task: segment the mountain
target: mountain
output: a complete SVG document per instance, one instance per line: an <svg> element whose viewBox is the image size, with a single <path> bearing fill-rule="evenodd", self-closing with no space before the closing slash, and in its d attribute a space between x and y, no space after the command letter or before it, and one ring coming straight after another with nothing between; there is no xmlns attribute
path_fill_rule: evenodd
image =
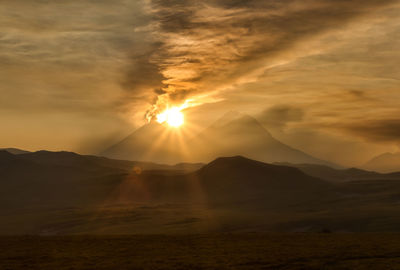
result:
<svg viewBox="0 0 400 270"><path fill-rule="evenodd" d="M198 155L201 160L210 160L219 156L227 156L242 155L257 160L270 163L275 162L307 163L322 164L332 166L336 165L319 159L305 153L280 142L271 135L257 120L250 116L238 114L232 116L232 112L228 117L223 117L201 133L189 144L198 150Z"/></svg>
<svg viewBox="0 0 400 270"><path fill-rule="evenodd" d="M328 183L305 174L296 168L268 164L252 160L239 156L234 157L218 158L196 171L183 173L180 169L182 165L177 166L177 170L147 170L139 171L115 165L120 161L106 160L91 156L83 156L68 152L50 152L42 151L34 153L16 156L11 154L4 155L4 151L0 151L0 179L4 179L0 184L2 206L8 209L14 209L27 206L34 207L43 206L62 207L79 207L104 203L175 203L180 202L191 203L228 204L241 202L245 203L254 202L257 206L262 205L273 198L281 203L287 203L283 198L283 193L298 194L303 191L307 196L315 191L331 187ZM4 162L8 166L1 166Z"/></svg>
<svg viewBox="0 0 400 270"><path fill-rule="evenodd" d="M393 172L400 171L400 152L396 152L398 153L385 153L376 157L373 158L362 166L364 168L369 170L373 170L381 172Z"/></svg>
<svg viewBox="0 0 400 270"><path fill-rule="evenodd" d="M100 155L116 159L139 160L149 160L160 163L175 163L183 161L198 162L207 162L221 156L233 156L240 155L265 162L315 163L336 167L336 165L319 159L305 153L282 143L276 139L255 119L249 116L234 112L230 112L225 115L200 133L195 136L188 134L180 134L180 130L170 129L157 123L150 123L145 125L137 130L120 142L103 151Z"/></svg>
<svg viewBox="0 0 400 270"><path fill-rule="evenodd" d="M281 163L275 163L278 165L284 165L298 168L305 173L312 176L329 181L338 183L343 182L357 181L368 180L400 180L400 172L388 173L380 173L373 171L369 171L356 168L342 169L335 169L328 166L313 164L303 164Z"/></svg>
<svg viewBox="0 0 400 270"><path fill-rule="evenodd" d="M14 155L9 152L4 150L0 150L0 164L8 163L9 162L13 161L16 157Z"/></svg>
<svg viewBox="0 0 400 270"><path fill-rule="evenodd" d="M49 152L43 151L22 155L13 155L5 151L0 151L0 234L109 234L184 233L258 231L319 231L325 228L336 231L399 231L398 209L400 180L374 180L331 183L306 174L297 168L260 162L240 156L218 158L195 171L181 171L188 166L180 164L174 169L165 165L168 170L138 170L133 167L134 162L114 160L92 156L84 156L68 152Z"/></svg>
<svg viewBox="0 0 400 270"><path fill-rule="evenodd" d="M254 192L262 190L281 189L289 189L293 190L306 189L317 186L325 186L325 183L319 179L307 175L296 168L287 166L269 164L262 162L246 158L242 156L235 156L231 157L220 157L209 163L195 173L201 178L203 184L207 189L212 188L216 185L222 186L225 188L231 188L233 184L238 184L239 193L242 193L244 189L252 189Z"/></svg>
<svg viewBox="0 0 400 270"><path fill-rule="evenodd" d="M0 150L3 150L15 155L29 153L29 151L27 151L15 148L0 148Z"/></svg>
<svg viewBox="0 0 400 270"><path fill-rule="evenodd" d="M179 154L177 147L180 143L181 138L178 135L176 130L168 128L163 125L156 122L151 122L146 124L138 129L121 141L113 145L99 154L99 155L115 159L151 161L161 163L175 163L182 162L185 160Z"/></svg>
<svg viewBox="0 0 400 270"><path fill-rule="evenodd" d="M213 203L226 204L230 202L241 202L242 204L250 204L254 206L259 207L272 202L280 204L286 204L295 200L299 203L300 197L309 199L319 191L329 189L330 185L322 180L310 176L305 174L298 169L292 167L269 164L253 160L240 156L218 158L203 167L192 176L199 181L200 185L207 196L207 201Z"/></svg>
<svg viewBox="0 0 400 270"><path fill-rule="evenodd" d="M128 176L130 184L125 188L124 201L134 198L140 201L154 201L160 203L175 203L179 202L194 203L206 203L212 205L230 205L239 203L258 208L272 201L279 204L285 204L294 199L299 199L299 194L304 194L304 198L308 198L317 191L325 190L331 188L330 184L322 180L307 175L295 168L268 164L239 156L218 158L197 171L186 174L169 174L149 172L145 172L139 176L135 175ZM291 194L291 198L285 198L285 194Z"/></svg>
<svg viewBox="0 0 400 270"><path fill-rule="evenodd" d="M177 175L188 173L197 169L202 164L188 164L166 165L144 162L114 160L102 157L81 155L71 152L60 152L40 151L26 154L14 155L6 151L0 151L0 202L0 208L11 209L17 209L27 207L57 207L94 205L106 201L120 184L130 177L150 172L168 175L170 171Z"/></svg>
<svg viewBox="0 0 400 270"><path fill-rule="evenodd" d="M18 155L19 159L29 160L38 163L42 163L54 165L60 165L64 166L84 168L88 169L93 168L97 169L102 168L103 170L112 169L127 171L131 171L134 167L139 168L142 170L157 170L166 171L170 170L177 171L183 171L187 172L197 170L204 165L200 163L179 163L175 165L158 164L151 162L120 160L116 160L104 157L100 157L91 155L82 155L72 152L63 151L57 152L45 151L40 151Z"/></svg>

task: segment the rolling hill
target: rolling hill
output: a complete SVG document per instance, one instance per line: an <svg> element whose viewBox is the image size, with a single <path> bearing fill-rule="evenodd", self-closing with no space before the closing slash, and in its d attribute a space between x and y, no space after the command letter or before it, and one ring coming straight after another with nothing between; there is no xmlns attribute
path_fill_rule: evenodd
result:
<svg viewBox="0 0 400 270"><path fill-rule="evenodd" d="M196 170L183 171L184 163L173 166L152 164L143 170L132 169L135 163L92 156L84 156L67 152L50 152L42 151L29 154L13 155L5 151L0 152L0 234L126 234L255 231L318 231L325 228L336 231L397 231L400 224L398 201L400 197L400 180L360 180L347 182L335 181L329 182L303 172L301 168L264 163L240 156L218 158Z"/></svg>
<svg viewBox="0 0 400 270"><path fill-rule="evenodd" d="M380 173L373 171L369 171L356 168L340 169L335 169L328 166L321 165L315 164L304 164L282 163L275 163L278 165L284 165L298 168L305 173L312 176L329 181L338 183L343 182L357 181L368 180L400 180L400 172L384 173Z"/></svg>
<svg viewBox="0 0 400 270"><path fill-rule="evenodd" d="M80 206L81 202L85 204L89 203L97 204L112 200L112 193L116 191L123 191L116 199L131 203L140 202L152 203L191 202L212 203L222 201L226 203L259 199L272 192L279 191L310 191L316 188L327 187L326 183L318 179L311 177L292 167L272 165L252 160L239 156L234 157L218 158L196 171L181 171L183 164L173 166L112 160L93 156L84 156L70 152L55 152L41 151L17 156L4 151L0 151L0 178L5 180L1 189L2 199L8 198L8 207L15 208L19 205L12 205L13 198L24 198L14 202L33 205L34 201L42 205ZM132 169L136 166L142 166L140 171Z"/></svg>
<svg viewBox="0 0 400 270"><path fill-rule="evenodd" d="M0 151L6 151L12 154L16 154L15 155L21 154L30 153L30 151L23 150L16 148L0 148Z"/></svg>

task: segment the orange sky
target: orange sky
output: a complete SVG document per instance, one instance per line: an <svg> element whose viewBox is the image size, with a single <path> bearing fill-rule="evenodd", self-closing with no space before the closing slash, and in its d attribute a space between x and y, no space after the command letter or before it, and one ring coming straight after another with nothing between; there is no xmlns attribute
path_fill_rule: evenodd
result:
<svg viewBox="0 0 400 270"><path fill-rule="evenodd" d="M181 104L190 98L196 106L186 110L186 119L204 127L228 111L237 110L254 116L278 139L320 158L348 165L357 165L382 152L396 151L400 142L400 43L400 1L386 0L304 0L260 1L195 0L76 1L2 0L0 4L0 120L1 124L0 147L18 147L26 149L72 150L87 153L96 153L145 123L145 114L151 111L156 113L168 104Z"/></svg>

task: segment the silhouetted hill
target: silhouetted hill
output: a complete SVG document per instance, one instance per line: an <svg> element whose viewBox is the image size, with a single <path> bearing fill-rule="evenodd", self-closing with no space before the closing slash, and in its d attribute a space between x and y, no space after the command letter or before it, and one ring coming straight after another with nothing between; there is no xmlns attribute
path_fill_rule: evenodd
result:
<svg viewBox="0 0 400 270"><path fill-rule="evenodd" d="M28 158L18 155L12 161L6 162L0 162L0 179L2 180L0 191L0 208L6 211L29 208L35 209L39 207L61 207L78 205L83 206L98 200L98 195L94 195L98 188L102 188L101 184L91 180L104 175L113 175L122 171L110 168L105 168L98 166L88 166L84 165L80 166L58 163L57 161L45 162L39 159L35 159L30 156Z"/></svg>
<svg viewBox="0 0 400 270"><path fill-rule="evenodd" d="M187 174L168 174L150 171L139 175L132 175L126 176L128 180L124 191L124 200L126 201L130 198L140 198L140 201L147 200L162 203L181 202L217 204L223 204L229 206L233 203L245 203L257 208L264 205L267 202L273 201L278 204L286 204L288 201L284 198L283 194L296 194L298 200L300 192L303 197L309 197L319 191L328 189L332 186L323 181L309 176L295 168L268 164L248 159L240 156L229 157L219 158L211 162L195 172ZM143 194L147 195L143 199Z"/></svg>
<svg viewBox="0 0 400 270"><path fill-rule="evenodd" d="M400 180L400 172L394 173L389 173L385 174L372 171L368 171L356 168L342 169L335 169L328 166L313 164L303 164L281 163L275 163L279 165L284 165L298 168L305 173L312 176L329 181L336 182L344 182L364 180Z"/></svg>
<svg viewBox="0 0 400 270"><path fill-rule="evenodd" d="M400 152L396 153L385 153L376 157L373 158L369 161L363 165L363 168L376 171L388 173L391 172L396 172L400 171Z"/></svg>
<svg viewBox="0 0 400 270"><path fill-rule="evenodd" d="M134 162L114 160L65 152L40 152L21 155L13 155L5 151L0 151L0 234L19 234L24 233L41 234L98 233L105 234L176 233L244 231L248 230L319 231L323 228L345 231L383 231L398 230L400 223L397 213L400 194L400 180L372 180L330 183L306 174L299 169L288 166L268 164L239 156L218 158L196 171L184 172L181 167L187 168L186 164L178 164L175 171L172 166L163 165L168 169L132 169ZM351 169L345 173L358 176L363 171Z"/></svg>
<svg viewBox="0 0 400 270"><path fill-rule="evenodd" d="M0 150L0 162L10 161L15 159L16 157L12 154L9 152L5 150Z"/></svg>
<svg viewBox="0 0 400 270"><path fill-rule="evenodd" d="M61 165L65 166L93 168L97 169L101 168L106 169L116 169L126 171L131 171L135 167L139 168L142 170L161 170L165 171L172 170L193 171L201 167L204 164L198 163L181 163L174 165L159 164L151 162L134 161L122 160L118 160L90 155L80 155L76 153L64 151L56 152L42 150L40 151L18 155L19 158L36 162L48 164Z"/></svg>
<svg viewBox="0 0 400 270"><path fill-rule="evenodd" d="M15 148L0 148L0 150L4 150L12 154L18 155L19 154L29 153L29 151L19 149Z"/></svg>
<svg viewBox="0 0 400 270"><path fill-rule="evenodd" d="M0 174L1 179L6 179L3 183L2 192L10 207L14 198L24 198L14 202L18 204L24 203L46 205L62 205L79 206L109 201L128 202L156 202L160 203L179 202L222 202L226 203L251 200L270 199L273 192L304 191L308 194L316 189L327 187L327 183L307 175L295 168L267 164L242 157L219 158L206 165L198 171L184 174L181 169L184 164L178 165L179 170L152 170L136 171L132 167L128 170L122 166L117 166L120 162L91 156L84 156L69 152L54 152L40 151L34 153L19 155L4 154L9 161L6 167L2 167Z"/></svg>
<svg viewBox="0 0 400 270"><path fill-rule="evenodd" d="M30 207L44 207L79 206L92 205L105 202L114 191L119 188L119 183L123 182L127 176L148 171L155 171L163 173L172 171L176 174L182 174L195 170L201 164L178 164L177 166L163 165L153 163L113 160L101 157L80 155L72 152L58 152L40 151L32 153L17 155L13 155L5 151L0 151L0 179L2 179L0 190L0 208L11 209Z"/></svg>
<svg viewBox="0 0 400 270"><path fill-rule="evenodd" d="M308 176L296 168L286 166L274 165L253 160L240 156L236 156L232 157L222 157L215 160L206 165L198 171L199 176L210 184L218 182L231 186L234 180L241 181L240 186L248 186L256 190L261 186L268 189L275 188L279 189L283 188L294 189L308 189L315 186L319 187L324 185L321 180Z"/></svg>
<svg viewBox="0 0 400 270"><path fill-rule="evenodd" d="M291 167L268 164L250 159L240 156L226 157L219 158L206 165L196 173L196 179L198 179L204 191L207 195L207 200L214 203L226 204L228 202L242 202L248 204L253 204L257 207L273 202L277 205L286 204L295 200L299 202L306 198L314 197L316 193L330 188L329 184L319 179L307 175L295 168Z"/></svg>
<svg viewBox="0 0 400 270"><path fill-rule="evenodd" d="M17 165L22 166L22 167L27 165L30 162L24 161L25 160L19 158L19 156L12 154L9 152L4 150L0 150L0 169L2 169L12 165Z"/></svg>

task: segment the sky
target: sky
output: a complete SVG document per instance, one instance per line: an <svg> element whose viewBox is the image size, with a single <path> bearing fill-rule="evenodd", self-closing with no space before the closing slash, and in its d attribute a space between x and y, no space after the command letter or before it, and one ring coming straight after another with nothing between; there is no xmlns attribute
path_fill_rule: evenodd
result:
<svg viewBox="0 0 400 270"><path fill-rule="evenodd" d="M400 142L400 0L250 0L246 1L226 0L81 0L61 1L39 0L0 0L0 147L16 147L29 150L68 150L83 153L97 153L129 134L169 106L188 104L184 118L204 128L229 111L238 111L254 116L279 140L313 155L343 165L356 166L381 153L398 151Z"/></svg>

